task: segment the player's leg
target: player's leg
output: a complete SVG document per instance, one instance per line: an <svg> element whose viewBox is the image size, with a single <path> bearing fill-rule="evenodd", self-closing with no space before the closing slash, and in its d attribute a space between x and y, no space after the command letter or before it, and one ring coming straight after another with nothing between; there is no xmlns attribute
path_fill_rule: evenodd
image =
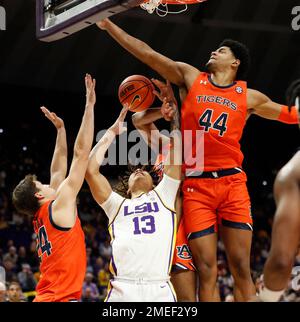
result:
<svg viewBox="0 0 300 322"><path fill-rule="evenodd" d="M234 280L234 293L235 301L247 301L256 294L256 290L251 276L250 263L250 257L252 237L252 222L250 206L250 200L246 185L246 176L244 172L226 177L221 178L219 185L220 189L225 192L224 199L220 205L218 212L221 219L221 225L220 229L222 240L223 240L227 257L229 268Z"/></svg>
<svg viewBox="0 0 300 322"><path fill-rule="evenodd" d="M178 302L196 302L196 274L191 252L189 248L184 225L184 218L181 218L178 229L177 234L176 245L175 249L171 275L171 281L177 294L177 298ZM179 200L176 203L176 211L181 213L182 204Z"/></svg>
<svg viewBox="0 0 300 322"><path fill-rule="evenodd" d="M183 269L176 272L172 272L171 275L171 281L174 288L176 292L178 302L196 302L196 283L197 279L196 272L187 269Z"/></svg>
<svg viewBox="0 0 300 322"><path fill-rule="evenodd" d="M235 301L247 301L251 299L255 294L256 290L251 276L250 263L250 258L252 235L252 230L245 230L236 228L226 227L222 225L220 229L221 234L224 244L226 252L229 268L234 280L234 295Z"/></svg>
<svg viewBox="0 0 300 322"><path fill-rule="evenodd" d="M219 291L217 287L217 251L216 253L217 245L217 234L213 233L202 237L191 239L189 240L189 244L193 255L193 259L198 273L199 279L199 300L204 302L208 301L212 302L216 302L220 301Z"/></svg>
<svg viewBox="0 0 300 322"><path fill-rule="evenodd" d="M277 208L272 229L272 241L270 253L265 265L264 272L264 284L267 289L276 292L284 290L288 283L295 257L300 241L300 150L281 170L278 174L274 186L274 192Z"/></svg>
<svg viewBox="0 0 300 322"><path fill-rule="evenodd" d="M183 191L184 197L183 201L184 223L185 229L188 236L188 240L193 259L199 278L199 301L220 301L219 292L217 288L217 232L217 217L215 211L213 210L216 197L214 191L212 190L211 179L186 179L183 185Z"/></svg>

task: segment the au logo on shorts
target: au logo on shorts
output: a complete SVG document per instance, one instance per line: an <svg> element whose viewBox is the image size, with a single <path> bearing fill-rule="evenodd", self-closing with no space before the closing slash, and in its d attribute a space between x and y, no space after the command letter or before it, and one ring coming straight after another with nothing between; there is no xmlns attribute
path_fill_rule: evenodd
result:
<svg viewBox="0 0 300 322"><path fill-rule="evenodd" d="M176 246L177 252L177 256L182 259L187 260L191 259L192 257L190 250L188 246L189 245L184 244L180 246Z"/></svg>

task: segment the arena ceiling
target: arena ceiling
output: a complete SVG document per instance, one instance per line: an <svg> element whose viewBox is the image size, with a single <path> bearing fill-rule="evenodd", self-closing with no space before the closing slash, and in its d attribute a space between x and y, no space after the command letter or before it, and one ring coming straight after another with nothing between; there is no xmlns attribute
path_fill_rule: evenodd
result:
<svg viewBox="0 0 300 322"><path fill-rule="evenodd" d="M210 52L225 38L230 37L248 44L252 54L252 67L249 77L249 85L277 98L282 97L289 82L300 76L300 32L292 31L291 24L292 18L291 11L294 6L299 4L299 0L209 0L205 3L189 6L188 11L178 15L169 15L163 18L149 14L139 8L115 16L113 20L130 33L143 40L162 53L176 60L184 61L201 68L205 63ZM122 49L104 32L93 26L66 39L51 43L39 42L35 37L35 0L8 0L0 2L7 12L7 30L0 32L1 49L0 54L0 83L73 91L82 91L82 77L86 71L98 78L98 91L104 94L116 94L116 89L121 80L131 74L143 74L149 76L156 76L153 72Z"/></svg>

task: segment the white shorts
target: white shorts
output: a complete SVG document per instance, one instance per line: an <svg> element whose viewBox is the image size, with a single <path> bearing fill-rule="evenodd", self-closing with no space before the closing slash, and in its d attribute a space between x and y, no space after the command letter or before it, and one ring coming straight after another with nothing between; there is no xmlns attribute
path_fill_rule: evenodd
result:
<svg viewBox="0 0 300 322"><path fill-rule="evenodd" d="M109 284L108 290L108 294L104 302L177 302L176 294L170 281L152 282L144 282L134 281L115 280L111 280Z"/></svg>

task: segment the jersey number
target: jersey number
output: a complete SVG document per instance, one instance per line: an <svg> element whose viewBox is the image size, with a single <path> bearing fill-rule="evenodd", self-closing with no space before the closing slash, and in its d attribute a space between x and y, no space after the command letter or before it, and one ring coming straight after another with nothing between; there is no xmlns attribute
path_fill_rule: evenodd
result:
<svg viewBox="0 0 300 322"><path fill-rule="evenodd" d="M51 249L52 247L51 242L48 241L48 238L45 226L41 226L39 229L38 234L38 243L37 248L38 252L40 248L41 251L41 254L38 256L41 257L46 252L48 257L50 254L51 256Z"/></svg>
<svg viewBox="0 0 300 322"><path fill-rule="evenodd" d="M228 117L228 114L226 113L222 113L216 120L212 125L212 122L211 121L213 113L213 110L209 109L208 109L204 111L204 113L200 116L199 121L199 125L204 127L204 131L207 132L208 132L210 128L212 128L218 131L220 136L224 136L222 135L227 131L227 127L226 125Z"/></svg>
<svg viewBox="0 0 300 322"><path fill-rule="evenodd" d="M151 234L155 232L156 231L155 226L155 219L153 216L149 215L148 216L138 217L136 217L132 219L134 223L134 233L135 235L144 234ZM140 227L143 226L145 227Z"/></svg>

